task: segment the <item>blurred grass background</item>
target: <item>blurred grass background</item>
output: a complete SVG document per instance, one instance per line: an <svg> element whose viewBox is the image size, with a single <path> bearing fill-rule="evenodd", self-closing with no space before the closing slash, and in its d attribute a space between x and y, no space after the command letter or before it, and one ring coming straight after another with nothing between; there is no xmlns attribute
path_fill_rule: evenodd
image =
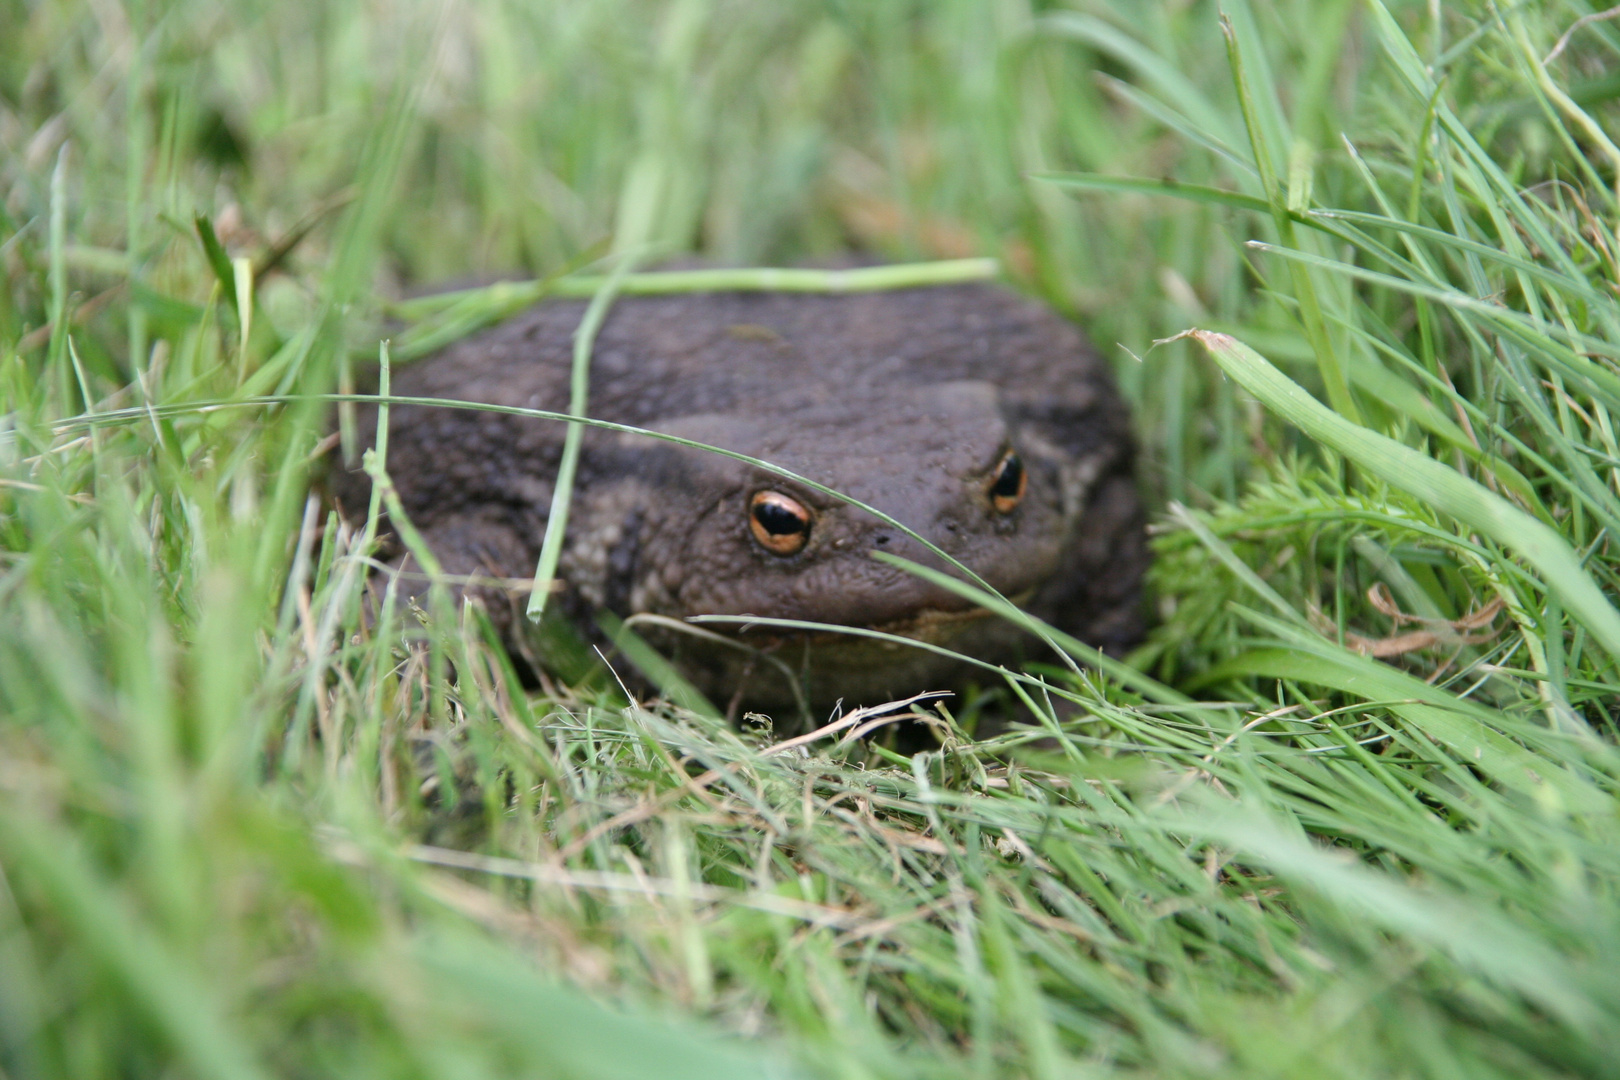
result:
<svg viewBox="0 0 1620 1080"><path fill-rule="evenodd" d="M1620 528L1616 278L1616 22L1585 3L1229 3L1128 2L896 4L707 2L173 4L10 0L0 5L0 1066L8 1077L355 1075L418 1076L1608 1076L1620 1071L1620 850L1612 528ZM941 749L906 759L879 745L765 754L770 733L736 732L675 708L633 709L594 684L529 696L478 625L433 616L398 591L373 628L358 619L366 543L307 494L353 354L373 355L389 301L412 288L493 274L553 275L643 243L738 264L785 264L856 249L895 259L997 255L1013 281L1077 318L1116 363L1142 433L1142 480L1159 511L1158 628L1130 685L1049 671L1050 686L996 688L939 716ZM1018 707L1037 725L979 745L966 738L978 712ZM1224 337L1153 343L1196 325Z"/></svg>

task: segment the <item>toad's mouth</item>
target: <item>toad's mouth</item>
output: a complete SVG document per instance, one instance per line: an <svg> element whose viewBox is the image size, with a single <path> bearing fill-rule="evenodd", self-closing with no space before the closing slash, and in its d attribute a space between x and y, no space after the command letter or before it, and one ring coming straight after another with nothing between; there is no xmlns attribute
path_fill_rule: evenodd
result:
<svg viewBox="0 0 1620 1080"><path fill-rule="evenodd" d="M1026 630L996 611L965 604L960 608L923 606L882 622L845 626L743 614L689 616L684 620L662 618L664 634L684 628L688 633L658 638L674 650L671 660L703 691L721 699L746 701L751 708L803 707L807 700L819 707L841 699L853 702L891 701L920 689L937 689L959 684L971 671L1018 662L1033 641ZM1028 589L1008 597L1016 603L1028 602L1036 590Z"/></svg>
<svg viewBox="0 0 1620 1080"><path fill-rule="evenodd" d="M868 640L877 635L907 639L926 645L945 646L960 636L964 629L985 619L999 617L996 612L976 605L958 609L924 608L902 618L864 626L853 625L840 629L832 623L803 628L790 625L793 620L764 619L753 615L689 617L688 621L719 630L766 651L787 644L817 648L846 647L862 637ZM1022 605L1035 594L1032 588L1006 598L1015 605Z"/></svg>

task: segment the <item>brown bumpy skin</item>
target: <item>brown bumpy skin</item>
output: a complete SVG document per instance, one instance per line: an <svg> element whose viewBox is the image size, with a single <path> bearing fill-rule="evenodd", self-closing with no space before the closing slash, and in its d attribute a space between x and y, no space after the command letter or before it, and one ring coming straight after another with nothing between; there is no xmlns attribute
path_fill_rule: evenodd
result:
<svg viewBox="0 0 1620 1080"><path fill-rule="evenodd" d="M591 372L589 415L697 440L767 460L881 510L921 534L1043 619L1113 653L1130 646L1141 634L1139 590L1146 554L1128 414L1105 365L1072 324L998 286L965 285L843 296L737 293L620 299L596 339ZM936 587L870 556L884 550L934 567L944 564L903 532L834 498L741 462L643 436L588 430L561 564L564 608L586 623L593 608L682 618L703 614L779 617L891 630L999 664L1042 655L1039 644ZM565 428L554 421L449 408L396 407L392 413L388 467L406 507L449 573L520 577L533 574ZM962 682L968 668L923 650L828 634L797 636L754 629L737 639L766 651L764 657L671 632L653 634L694 683L720 701L776 709L795 699L793 680L812 703L868 704ZM394 393L565 411L573 337L585 305L550 301L394 375ZM811 523L802 547L787 554L765 547L750 520L751 500L775 491L803 509ZM998 503L990 491L1010 450L1027 473L1020 499ZM333 485L349 512L363 512L367 483L359 472L338 472ZM483 589L485 602L506 633L521 632L508 599ZM362 433L374 433L375 411L362 411Z"/></svg>

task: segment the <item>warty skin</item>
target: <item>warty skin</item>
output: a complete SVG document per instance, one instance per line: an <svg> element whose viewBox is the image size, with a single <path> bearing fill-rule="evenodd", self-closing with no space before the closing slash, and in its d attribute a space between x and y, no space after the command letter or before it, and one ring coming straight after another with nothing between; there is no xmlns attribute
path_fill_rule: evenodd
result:
<svg viewBox="0 0 1620 1080"><path fill-rule="evenodd" d="M611 309L593 348L588 415L712 444L771 462L890 514L1057 627L1115 653L1141 636L1139 585L1147 560L1128 415L1105 365L1071 323L997 285L960 285L842 296L748 293L623 298ZM1041 654L1039 644L946 592L870 556L880 550L937 567L942 562L903 532L846 503L742 462L647 437L587 428L560 569L565 584L557 602L588 629L599 607L623 616L753 615L884 629L928 640L998 664ZM533 574L565 428L553 421L458 409L395 406L391 411L388 467L408 513L450 574L518 578ZM782 663L758 662L750 653L666 630L651 635L694 683L717 701L779 711L796 697L781 669L785 663L812 706L872 704L963 682L963 667L925 651L835 635L794 636L756 628L740 637ZM548 301L394 375L394 393L557 411L567 409L573 341L585 304ZM520 601L488 587L474 590L507 635L521 633ZM348 512L363 512L368 486L358 471L335 474L333 486ZM375 411L364 411L361 431L375 432Z"/></svg>

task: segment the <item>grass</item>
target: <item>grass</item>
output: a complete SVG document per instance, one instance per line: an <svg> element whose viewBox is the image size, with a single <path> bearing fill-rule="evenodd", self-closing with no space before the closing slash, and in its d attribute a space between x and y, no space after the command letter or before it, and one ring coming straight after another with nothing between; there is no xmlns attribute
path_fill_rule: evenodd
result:
<svg viewBox="0 0 1620 1080"><path fill-rule="evenodd" d="M1620 1032L1620 755L1616 751L1620 360L1615 58L1620 28L1585 3L1429 4L1209 3L655 4L64 4L0 6L0 637L0 1069L6 1077L185 1076L1610 1076ZM524 692L487 628L395 583L372 626L359 618L369 542L310 495L334 409L390 316L433 316L403 337L461 333L486 310L396 307L402 286L501 271L545 279L588 272L605 253L699 250L735 264L787 265L857 245L897 259L992 256L1107 346L1136 409L1156 517L1158 630L1126 669L1049 667L927 712L941 746L911 757L834 732L797 744L667 705L629 706L597 671ZM1012 713L1028 724L976 743L978 719Z"/></svg>

